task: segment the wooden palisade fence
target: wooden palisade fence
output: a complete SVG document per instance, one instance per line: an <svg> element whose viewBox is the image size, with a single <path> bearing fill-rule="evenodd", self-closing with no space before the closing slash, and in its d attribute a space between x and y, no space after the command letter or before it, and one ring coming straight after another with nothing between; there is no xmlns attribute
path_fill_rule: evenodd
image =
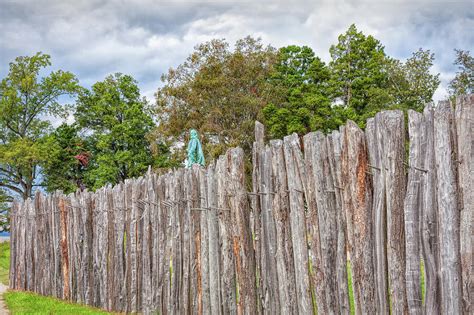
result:
<svg viewBox="0 0 474 315"><path fill-rule="evenodd" d="M11 215L11 255L10 288L27 290L116 311L170 314L310 314L316 311L320 314L348 314L350 310L347 264L350 260L356 314L413 314L471 314L474 310L473 269L474 155L474 95L457 98L455 105L445 102L426 106L423 113L408 111L408 127L402 111L385 111L368 120L365 132L351 122L327 135L317 132L307 134L301 140L296 134L264 144L263 124L256 123L256 138L253 151L253 191L247 193L243 152L240 148L232 149L206 168L179 169L160 176L149 172L143 177L92 192L84 191L66 196L59 192L50 195L36 194L33 200L13 204ZM426 291L423 303L420 281L422 261Z"/></svg>

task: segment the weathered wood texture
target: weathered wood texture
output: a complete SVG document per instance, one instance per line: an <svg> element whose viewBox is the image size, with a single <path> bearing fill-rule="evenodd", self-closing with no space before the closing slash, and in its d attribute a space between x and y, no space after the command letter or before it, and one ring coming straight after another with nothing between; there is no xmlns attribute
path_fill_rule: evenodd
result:
<svg viewBox="0 0 474 315"><path fill-rule="evenodd" d="M453 115L453 110L449 102L440 102L434 113L434 138L437 186L437 201L439 208L439 233L440 268L441 306L441 313L446 314L460 314L462 309L462 301L460 265L460 221L457 196L456 167L457 161L455 147L455 138L452 131Z"/></svg>
<svg viewBox="0 0 474 315"><path fill-rule="evenodd" d="M406 268L405 272L407 300L409 314L421 314L422 308L422 298L420 282L420 275L419 222L421 203L421 193L422 189L421 182L421 177L426 173L421 167L422 154L423 154L421 127L423 115L410 109L408 112L409 144L408 180L404 206L405 236L406 262Z"/></svg>
<svg viewBox="0 0 474 315"><path fill-rule="evenodd" d="M458 192L460 212L460 242L463 302L463 314L470 314L474 313L474 95L460 97L456 100L455 115L455 119L457 139L457 155L458 177Z"/></svg>
<svg viewBox="0 0 474 315"><path fill-rule="evenodd" d="M344 208L346 212L346 220L348 227L348 251L350 258L352 269L356 311L357 314L376 314L375 283L373 259L373 250L374 246L372 216L372 189L368 163L368 152L364 134L362 130L358 128L356 124L350 121L344 128L342 144L342 188L344 189L343 198Z"/></svg>
<svg viewBox="0 0 474 315"><path fill-rule="evenodd" d="M433 106L429 105L425 107L423 114L423 123L420 132L423 136L423 141L425 148L424 157L422 167L427 171L422 178L422 203L420 221L420 228L422 255L425 272L425 304L423 308L424 314L440 314L441 293L440 289L439 256L439 238L438 234L439 218L438 205L436 197L437 182L436 178L436 168L434 154L435 150L434 141L434 111Z"/></svg>
<svg viewBox="0 0 474 315"><path fill-rule="evenodd" d="M369 153L369 159L370 163L368 171L372 177L373 191L372 214L374 231L374 239L375 243L374 252L374 262L375 282L377 309L380 314L384 315L389 313L388 281L387 252L387 217L385 199L385 186L384 177L381 168L382 163L381 160L381 143L378 139L378 129L381 126L375 122L375 118L371 118L367 120L366 129L366 137Z"/></svg>
<svg viewBox="0 0 474 315"><path fill-rule="evenodd" d="M404 117L402 111L385 111L368 120L365 133L353 121L327 135L315 131L301 138L295 134L265 144L263 124L256 122L256 137L253 149L252 192L246 192L244 153L240 148L232 149L205 168L178 169L159 176L149 171L142 177L92 192L80 191L66 196L59 191L47 196L37 192L33 200L13 203L11 211L11 247L10 288L32 291L119 312L151 314L309 314L349 314L349 304L347 264L351 262L356 314L471 314L473 305L473 234L474 96L456 99L456 105L444 102L436 106L427 105L423 114L408 111L408 136L404 128ZM425 303L421 302L420 267L423 260L425 275Z"/></svg>
<svg viewBox="0 0 474 315"><path fill-rule="evenodd" d="M405 264L404 201L406 188L405 161L405 138L404 119L403 112L399 111L385 111L377 114L375 118L376 122L380 126L377 128L381 151L381 163L380 168L384 179L385 191L385 198L387 218L387 256L389 280L389 289L392 308L392 312L396 314L405 314L407 310L406 288L405 277Z"/></svg>

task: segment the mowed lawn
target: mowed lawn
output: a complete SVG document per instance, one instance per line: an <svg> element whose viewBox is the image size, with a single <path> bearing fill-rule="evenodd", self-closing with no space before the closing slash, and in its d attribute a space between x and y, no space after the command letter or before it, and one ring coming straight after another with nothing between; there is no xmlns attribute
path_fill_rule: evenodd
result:
<svg viewBox="0 0 474 315"><path fill-rule="evenodd" d="M9 284L9 276L10 254L10 243L8 242L0 242L0 283L4 283L3 284L8 286Z"/></svg>
<svg viewBox="0 0 474 315"><path fill-rule="evenodd" d="M91 314L111 314L101 310L62 301L55 298L42 296L31 292L15 291L7 291L4 295L4 299L8 309L13 314Z"/></svg>
<svg viewBox="0 0 474 315"><path fill-rule="evenodd" d="M14 291L10 290L3 295L4 300L7 307L10 312L15 315L20 314L112 314L98 309L66 302L55 298L42 296L34 293L21 291ZM0 282L8 286L9 280L10 247L9 242L0 243Z"/></svg>

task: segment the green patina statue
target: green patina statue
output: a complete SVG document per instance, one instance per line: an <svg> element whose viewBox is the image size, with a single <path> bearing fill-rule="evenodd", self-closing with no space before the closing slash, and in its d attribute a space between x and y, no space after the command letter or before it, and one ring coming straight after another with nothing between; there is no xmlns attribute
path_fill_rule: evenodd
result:
<svg viewBox="0 0 474 315"><path fill-rule="evenodd" d="M193 164L198 164L202 166L205 166L205 161L203 152L201 144L198 135L197 131L191 128L190 133L190 140L188 144L187 153L187 163L186 167L188 168L192 167Z"/></svg>

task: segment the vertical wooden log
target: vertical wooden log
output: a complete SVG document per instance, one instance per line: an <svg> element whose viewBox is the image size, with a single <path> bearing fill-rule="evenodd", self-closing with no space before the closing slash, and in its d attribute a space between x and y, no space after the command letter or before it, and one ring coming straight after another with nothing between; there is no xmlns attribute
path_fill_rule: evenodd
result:
<svg viewBox="0 0 474 315"><path fill-rule="evenodd" d="M421 243L425 273L425 300L423 314L439 314L441 297L440 286L439 254L438 223L439 219L436 192L437 181L436 178L436 169L434 151L435 151L434 142L434 112L431 104L424 107L424 116L423 141L426 146L423 164L423 168L428 171L422 178L423 198L420 221L420 225Z"/></svg>
<svg viewBox="0 0 474 315"><path fill-rule="evenodd" d="M29 199L22 204L21 214L20 237L19 244L20 248L19 255L19 261L18 265L19 275L17 280L18 282L17 287L22 290L26 290L26 275L27 271L26 266L26 257L27 253L26 244L27 244L26 237L28 232L27 227L28 229L27 223L28 209ZM59 263L59 258L58 261Z"/></svg>
<svg viewBox="0 0 474 315"><path fill-rule="evenodd" d="M87 254L86 260L84 276L85 278L84 283L87 283L85 294L86 301L88 305L93 305L94 298L95 294L94 287L95 289L95 283L93 263L94 261L94 240L95 238L93 226L96 224L93 213L95 208L95 200L91 193L87 193L84 198L85 213L86 217L84 231L86 238L87 249L85 250Z"/></svg>
<svg viewBox="0 0 474 315"><path fill-rule="evenodd" d="M104 228L106 229L106 248L103 249L106 251L106 264L105 268L107 288L106 293L106 301L105 305L107 310L111 310L115 309L114 299L117 294L114 290L116 278L115 269L116 260L114 258L115 236L115 208L114 204L113 191L111 187L108 187L105 192L106 203L105 212L106 220L106 224Z"/></svg>
<svg viewBox="0 0 474 315"><path fill-rule="evenodd" d="M434 141L437 181L438 179L437 199L439 207L439 231L440 253L441 287L441 312L444 314L459 314L462 310L461 299L462 301L460 266L459 211L457 201L457 196L456 173L455 164L456 156L454 144L455 140L451 131L451 125L453 122L453 114L451 106L448 102L440 102L435 109L434 116Z"/></svg>
<svg viewBox="0 0 474 315"><path fill-rule="evenodd" d="M289 214L290 210L287 177L283 146L283 140L271 140L270 143L272 158L272 190L276 194L271 194L273 201L271 206L275 223L276 237L275 235L276 255L276 267L278 279L278 292L281 310L278 311L284 314L293 314L297 313L298 307L296 301L296 290L295 273Z"/></svg>
<svg viewBox="0 0 474 315"><path fill-rule="evenodd" d="M220 285L221 289L221 313L228 314L236 314L237 310L236 303L236 289L235 284L236 282L234 266L235 262L235 258L233 252L233 245L232 232L234 223L232 220L229 204L229 197L227 192L228 180L228 171L229 166L227 156L225 155L219 157L216 166L217 188L217 207L219 215L219 227L220 245L221 253L220 257L221 275L221 281Z"/></svg>
<svg viewBox="0 0 474 315"><path fill-rule="evenodd" d="M262 277L262 289L264 293L263 298L262 305L265 313L275 314L280 311L279 294L278 290L279 286L277 273L276 254L276 231L274 219L274 215L272 211L272 202L274 193L274 189L272 181L272 154L270 146L266 146L262 151L260 155L260 180L256 197L259 196L260 206L260 236L262 267L261 273Z"/></svg>
<svg viewBox="0 0 474 315"><path fill-rule="evenodd" d="M114 309L120 311L126 311L125 301L126 297L122 288L126 285L125 272L125 253L124 249L126 241L124 237L125 233L125 217L126 211L124 198L126 193L122 182L113 188L114 232L115 234L113 247L114 249L114 258L115 262L114 267L115 281L113 285L114 299Z"/></svg>
<svg viewBox="0 0 474 315"><path fill-rule="evenodd" d="M376 314L375 287L375 283L373 265L373 252L374 244L372 228L372 195L371 182L368 174L369 170L368 165L368 154L364 134L353 121L349 121L344 128L342 151L342 187L344 190L344 207L346 211L346 221L348 225L348 241L350 258L353 272L353 280L356 310L356 314Z"/></svg>
<svg viewBox="0 0 474 315"><path fill-rule="evenodd" d="M47 295L52 295L52 286L51 275L54 271L53 269L54 265L53 256L51 236L51 199L51 195L45 195L43 201L43 210L42 208L44 219L44 265L43 278L44 288L42 294Z"/></svg>
<svg viewBox="0 0 474 315"><path fill-rule="evenodd" d="M143 201L145 197L146 193L146 181L144 177L141 177L137 179L139 181L138 190L139 192L136 198L133 199L137 202L138 215L136 220L137 230L137 308L139 311L143 310L143 284L144 262L144 251L143 253L145 237L144 235L145 231L145 204Z"/></svg>
<svg viewBox="0 0 474 315"><path fill-rule="evenodd" d="M308 182L307 187L308 192L307 197L310 223L308 227L308 240L310 252L311 266L311 274L312 286L315 293L318 312L325 314L337 311L335 304L333 310L328 303L328 291L333 293L333 297L337 297L335 288L328 287L329 283L333 284L333 281L327 278L328 275L326 255L325 249L332 248L334 238L330 236L337 236L333 222L326 222L324 216L327 216L329 211L325 202L326 198L332 198L335 196L327 194L328 189L317 177L318 175L323 176L328 176L322 174L322 169L323 157L320 151L324 141L324 136L320 133L310 133L304 136L305 160L306 165ZM332 235L327 235L324 224L332 224L327 228L332 230ZM331 278L335 281L335 276ZM326 240L330 241L327 244ZM335 266L335 261L332 265Z"/></svg>
<svg viewBox="0 0 474 315"><path fill-rule="evenodd" d="M409 153L409 163L407 189L404 203L406 254L406 268L405 272L408 309L409 314L421 314L422 310L422 301L420 279L419 220L422 199L421 192L421 177L425 175L421 168L423 152L421 131L423 123L423 115L412 110L408 110L409 128L409 138L410 142Z"/></svg>
<svg viewBox="0 0 474 315"><path fill-rule="evenodd" d="M108 221L108 212L109 208L108 197L108 191L109 187L104 187L100 189L100 203L101 207L99 209L99 225L98 242L99 246L97 249L99 253L98 257L100 265L99 268L100 276L100 286L99 290L100 298L100 308L108 309L108 294L109 290L108 283L108 260L109 256L108 243L109 228Z"/></svg>
<svg viewBox="0 0 474 315"><path fill-rule="evenodd" d="M69 241L74 252L74 256L70 255L71 265L73 267L72 278L73 298L75 302L84 304L84 288L82 272L83 270L82 266L83 262L83 251L84 237L82 230L84 223L82 220L81 201L81 191L77 191L69 196L71 213L72 217L71 224L71 233L74 237Z"/></svg>
<svg viewBox="0 0 474 315"><path fill-rule="evenodd" d="M462 280L463 314L474 314L474 243L473 239L474 231L474 136L474 95L458 97L456 101L455 116L456 123L457 143L458 182L460 207L460 249Z"/></svg>
<svg viewBox="0 0 474 315"><path fill-rule="evenodd" d="M337 288L340 313L345 314L350 313L348 286L346 240L346 230L345 211L343 207L343 195L341 165L341 149L342 151L341 134L339 131L333 131L328 137L329 160L335 193L336 203L337 238L336 268L337 276Z"/></svg>
<svg viewBox="0 0 474 315"><path fill-rule="evenodd" d="M80 295L82 294L81 290L82 285L80 284L79 277L81 259L80 252L80 245L81 243L79 229L81 225L80 219L79 196L80 191L67 195L68 199L68 208L69 212L68 221L68 231L69 235L68 240L69 253L70 269L70 279L71 297L71 301L77 302L81 299Z"/></svg>
<svg viewBox="0 0 474 315"><path fill-rule="evenodd" d="M124 275L125 281L122 292L123 292L125 300L125 311L130 313L131 309L131 298L130 294L131 286L131 228L131 212L132 208L131 204L132 194L132 186L130 180L126 179L124 182L124 194L125 222L124 232L125 236L124 249L124 260L125 266Z"/></svg>
<svg viewBox="0 0 474 315"><path fill-rule="evenodd" d="M61 264L63 279L63 293L62 298L68 301L70 297L69 278L69 262L67 240L67 215L66 203L63 197L59 201L61 232Z"/></svg>
<svg viewBox="0 0 474 315"><path fill-rule="evenodd" d="M44 235L45 217L43 213L43 203L44 198L42 194L37 190L34 201L35 203L36 229L36 245L34 248L34 292L42 294L46 294L43 292L44 280L45 252L44 239ZM11 249L10 252L11 255Z"/></svg>
<svg viewBox="0 0 474 315"><path fill-rule="evenodd" d="M201 254L201 229L200 220L201 210L192 210L200 207L200 196L199 177L200 165L193 165L193 166L189 173L189 185L188 193L185 197L185 201L189 207L185 210L188 212L190 220L190 233L189 237L190 250L189 255L190 259L189 264L190 280L189 285L190 303L189 308L191 313L202 315L202 277Z"/></svg>
<svg viewBox="0 0 474 315"><path fill-rule="evenodd" d="M137 201L141 198L142 183L142 179L137 179L131 183L132 185L131 211L130 232L130 237L131 245L130 243L131 266L131 285L130 289L131 303L130 307L132 312L136 312L140 310L140 297L141 293L140 289L141 277L140 270L141 266L141 247L140 249L141 241L140 219L142 212L142 208Z"/></svg>
<svg viewBox="0 0 474 315"><path fill-rule="evenodd" d="M27 203L26 218L26 222L25 247L25 254L24 258L25 262L25 289L29 291L33 291L33 281L34 271L33 267L34 257L34 244L35 240L34 237L35 225L36 217L34 213L34 203L32 199L28 199Z"/></svg>
<svg viewBox="0 0 474 315"><path fill-rule="evenodd" d="M250 228L249 204L245 187L245 177L244 154L242 148L237 148L228 150L227 155L229 163L229 179L230 211L231 216L234 223L233 236L233 251L235 260L236 274L237 278L236 280L239 296L237 305L239 314L248 314L254 312L257 307L256 299L255 272L255 260L252 241L252 232Z"/></svg>
<svg viewBox="0 0 474 315"><path fill-rule="evenodd" d="M193 303L193 298L191 290L193 285L192 280L192 256L193 246L192 231L193 227L192 225L191 210L192 206L191 201L194 188L192 170L186 168L179 178L179 185L178 183L174 189L178 191L175 197L175 202L178 206L178 212L179 216L178 221L178 228L180 232L181 244L180 252L176 253L177 263L182 265L177 270L177 279L176 283L181 286L177 290L180 296L179 307L180 312L185 313L191 312Z"/></svg>
<svg viewBox="0 0 474 315"><path fill-rule="evenodd" d="M152 283L154 290L154 309L162 313L166 311L163 303L165 288L165 269L169 269L169 261L166 260L166 246L167 216L167 212L162 203L165 199L165 185L164 180L165 176L157 176L155 180L156 184L155 193L155 199L154 201L156 210L153 214L153 248L154 255L153 256Z"/></svg>
<svg viewBox="0 0 474 315"><path fill-rule="evenodd" d="M54 297L61 298L63 295L63 278L61 260L61 224L60 215L59 200L61 197L60 193L56 192L53 197L53 203L52 214L54 222L53 230L54 236L55 265L54 280Z"/></svg>
<svg viewBox="0 0 474 315"><path fill-rule="evenodd" d="M9 281L9 289L16 289L16 278L17 274L16 263L18 255L18 248L17 244L18 240L18 234L19 210L19 206L18 201L14 200L11 205L10 214L10 229L11 233L10 238L10 258Z"/></svg>
<svg viewBox="0 0 474 315"><path fill-rule="evenodd" d="M151 214L155 207L150 202L153 198L154 191L153 182L153 175L150 167L144 179L144 193L142 196L140 203L144 210L140 221L143 227L142 238L142 263L141 284L142 282L141 296L142 304L141 311L147 313L152 311L152 285L151 280L152 248L151 249L152 240Z"/></svg>
<svg viewBox="0 0 474 315"><path fill-rule="evenodd" d="M208 218L211 210L206 211L199 211L201 234L200 244L201 248L201 256L200 256L202 292L202 314L211 314L209 276L209 239ZM201 209L208 209L209 205L208 200L208 193L207 170L200 168L198 172L199 185L200 189L199 200L198 204L200 205Z"/></svg>
<svg viewBox="0 0 474 315"><path fill-rule="evenodd" d="M219 264L221 255L220 250L220 241L218 216L219 210L217 209L218 205L217 184L216 168L214 163L209 165L207 172L208 192L208 205L210 209L208 215L208 219L207 223L209 234L209 279L210 301L210 314L220 314L221 310L221 303L220 294L221 290L220 283L221 269Z"/></svg>
<svg viewBox="0 0 474 315"><path fill-rule="evenodd" d="M338 294L334 294L338 291L337 278L333 276L337 274L337 240L338 236L337 227L336 194L330 164L330 156L328 142L327 138L320 132L306 134L304 138L305 156L305 160L308 171L308 187L312 187L316 204L317 214L317 223L319 235L313 239L319 239L319 243L315 243L315 247L319 247L317 251L320 253L321 261L321 271L323 275L324 285L319 295L321 301L317 301L318 305L318 311L325 313L340 313Z"/></svg>
<svg viewBox="0 0 474 315"><path fill-rule="evenodd" d="M168 173L167 176L165 194L165 199L163 204L166 208L167 219L166 256L165 279L165 289L164 296L166 309L164 313L168 314L172 314L174 310L173 297L174 288L176 285L176 264L177 258L174 257L174 252L175 244L179 238L175 222L176 212L172 206L170 205L174 197L173 194L173 189L175 181L175 177L172 173Z"/></svg>
<svg viewBox="0 0 474 315"><path fill-rule="evenodd" d="M402 111L385 111L377 114L376 118L379 145L381 149L381 163L380 168L384 177L385 189L385 196L387 219L387 256L391 303L393 312L397 314L403 314L407 312L406 286L405 283L405 248L404 225L404 210L403 206L406 188L406 178L404 166L405 154L405 141L404 118Z"/></svg>
<svg viewBox="0 0 474 315"><path fill-rule="evenodd" d="M17 282L16 287L17 289L24 290L25 288L24 280L25 270L25 263L24 259L25 255L25 235L26 231L25 227L26 221L26 202L23 202L19 208L19 222L18 226L19 230L18 237L18 256L16 269L18 271L16 279Z"/></svg>
<svg viewBox="0 0 474 315"><path fill-rule="evenodd" d="M312 308L310 287L308 273L308 254L306 236L305 207L305 186L306 180L303 157L300 146L298 135L296 134L284 137L284 150L289 192L290 208L290 219L292 235L292 242L294 254L294 261L296 284L298 312L306 314L311 313Z"/></svg>
<svg viewBox="0 0 474 315"><path fill-rule="evenodd" d="M44 199L44 224L45 224L44 228L45 234L44 233L45 241L45 255L44 278L44 286L45 284L44 293L46 295L52 295L52 274L54 273L54 269L53 250L51 234L52 227L51 226L51 195L46 195Z"/></svg>
<svg viewBox="0 0 474 315"><path fill-rule="evenodd" d="M25 271L21 269L24 264L23 261L24 254L22 250L24 245L24 238L23 240L24 232L24 224L25 220L24 215L24 202L18 205L17 213L16 216L18 221L16 226L17 230L15 239L16 253L17 258L15 260L15 270L16 272L14 289L24 289L21 278Z"/></svg>
<svg viewBox="0 0 474 315"><path fill-rule="evenodd" d="M253 196L251 199L253 226L253 234L257 271L258 278L257 280L259 305L258 310L259 314L268 303L265 298L266 294L266 283L265 279L266 275L266 270L265 259L262 252L264 244L262 243L263 239L262 231L261 212L262 195L257 194L261 187L263 166L262 159L263 161L264 139L264 125L257 121L255 123L255 142L253 143L252 158L253 171L252 174L252 190Z"/></svg>
<svg viewBox="0 0 474 315"><path fill-rule="evenodd" d="M372 204L374 231L375 248L374 252L375 268L375 275L377 306L377 310L381 315L389 314L388 280L387 253L386 247L387 245L387 219L385 200L385 182L382 170L382 162L381 157L382 153L381 142L378 138L379 136L379 125L373 117L367 120L365 133L368 147L369 159L371 166L368 170L372 176L373 188L373 200Z"/></svg>
<svg viewBox="0 0 474 315"><path fill-rule="evenodd" d="M155 255L155 265L156 269L153 273L156 279L153 286L157 289L156 294L156 302L157 308L161 313L166 314L166 309L165 298L168 291L166 285L169 278L169 259L168 254L166 251L168 242L167 237L168 228L169 224L168 211L163 203L165 200L166 184L165 179L168 177L165 175L158 178L158 186L156 197L157 197L156 202L158 208L158 212L156 226L156 231L159 236L154 238L154 247L156 247L158 255Z"/></svg>

